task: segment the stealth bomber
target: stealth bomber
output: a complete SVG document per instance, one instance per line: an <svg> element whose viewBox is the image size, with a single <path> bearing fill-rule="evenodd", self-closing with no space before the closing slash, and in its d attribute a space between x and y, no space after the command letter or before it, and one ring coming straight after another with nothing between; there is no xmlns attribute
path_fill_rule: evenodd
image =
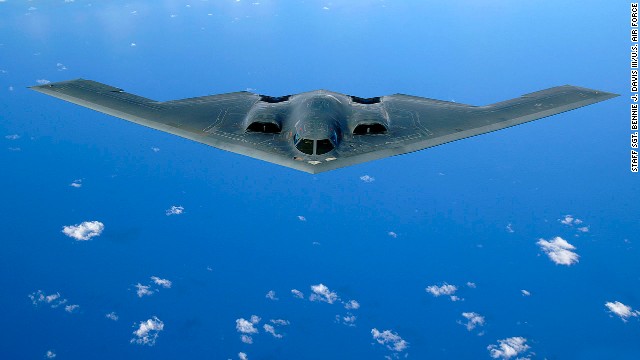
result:
<svg viewBox="0 0 640 360"><path fill-rule="evenodd" d="M160 102L128 93L121 89L90 80L78 79L35 86L31 89L107 114L221 149L314 174L364 162L412 152L539 119L616 97L616 94L568 85L555 87L521 96L515 99L484 106L477 106L400 94L364 98L323 90L276 97L246 92L238 92Z"/></svg>

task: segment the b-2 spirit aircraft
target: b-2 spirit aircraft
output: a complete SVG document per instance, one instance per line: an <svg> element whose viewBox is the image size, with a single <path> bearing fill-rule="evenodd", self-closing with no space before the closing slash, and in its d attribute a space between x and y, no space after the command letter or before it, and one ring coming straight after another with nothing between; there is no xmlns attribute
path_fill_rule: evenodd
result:
<svg viewBox="0 0 640 360"><path fill-rule="evenodd" d="M616 97L616 94L568 85L555 87L490 105L476 106L399 94L368 98L362 98L324 90L318 90L292 95L275 97L245 92L239 92L160 102L128 93L121 89L90 80L77 79L31 87L33 90L142 125L222 149L310 173L318 173L364 162L407 153L482 134L546 117Z"/></svg>

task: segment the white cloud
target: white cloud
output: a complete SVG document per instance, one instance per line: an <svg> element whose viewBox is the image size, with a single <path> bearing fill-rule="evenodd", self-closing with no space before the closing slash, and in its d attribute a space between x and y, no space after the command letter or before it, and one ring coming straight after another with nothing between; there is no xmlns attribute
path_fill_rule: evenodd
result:
<svg viewBox="0 0 640 360"><path fill-rule="evenodd" d="M457 290L457 287L454 285L452 285L445 283L444 284L440 286L434 285L429 286L424 290L426 291L437 297L443 295L450 295L454 294Z"/></svg>
<svg viewBox="0 0 640 360"><path fill-rule="evenodd" d="M577 249L565 240L560 237L556 237L550 241L540 239L537 243L553 262L557 264L564 265L568 266L578 262L579 256L575 252L571 251Z"/></svg>
<svg viewBox="0 0 640 360"><path fill-rule="evenodd" d="M14 91L14 87L13 86L9 86L8 89L10 91Z"/></svg>
<svg viewBox="0 0 640 360"><path fill-rule="evenodd" d="M151 147L151 150L154 152L159 152L160 150L160 148L156 147Z"/></svg>
<svg viewBox="0 0 640 360"><path fill-rule="evenodd" d="M153 315L153 318L140 322L137 329L133 333L135 337L130 340L131 343L136 343L136 344L152 346L154 345L159 335L159 332L164 330L164 323L157 317Z"/></svg>
<svg viewBox="0 0 640 360"><path fill-rule="evenodd" d="M150 290L150 286L144 285L140 284L142 283L138 283L135 285L136 289L136 293L138 297L149 296L153 294L154 292Z"/></svg>
<svg viewBox="0 0 640 360"><path fill-rule="evenodd" d="M70 184L68 185L75 188L79 188L82 187L82 179L76 179Z"/></svg>
<svg viewBox="0 0 640 360"><path fill-rule="evenodd" d="M256 334L259 332L255 325L257 325L262 319L256 315L252 315L249 320L242 318L236 319L236 330L241 334L240 338L243 343L250 344L254 343L251 334ZM274 331L273 335L277 337L275 334L275 327L268 325L264 327L265 331L269 332L269 328ZM271 320L275 324L288 324L285 320Z"/></svg>
<svg viewBox="0 0 640 360"><path fill-rule="evenodd" d="M271 319L270 322L277 325L282 326L288 325L291 323L287 320L281 319Z"/></svg>
<svg viewBox="0 0 640 360"><path fill-rule="evenodd" d="M151 276L152 281L157 285L161 286L164 288L171 288L172 284L172 282L171 281L166 279L162 279L156 276Z"/></svg>
<svg viewBox="0 0 640 360"><path fill-rule="evenodd" d="M580 219L576 218L571 215L565 215L564 218L557 220L561 223L568 226L579 225L583 223L584 222Z"/></svg>
<svg viewBox="0 0 640 360"><path fill-rule="evenodd" d="M375 178L368 175L364 175L360 177L360 180L364 181L362 182L370 183L375 181Z"/></svg>
<svg viewBox="0 0 640 360"><path fill-rule="evenodd" d="M114 321L118 321L119 317L118 316L115 312L110 312L105 315L106 318L111 320Z"/></svg>
<svg viewBox="0 0 640 360"><path fill-rule="evenodd" d="M58 70L58 71L62 71L67 70L67 67L63 64L61 63L57 63L56 66Z"/></svg>
<svg viewBox="0 0 640 360"><path fill-rule="evenodd" d="M582 224L583 224L583 220L576 218L571 215L565 215L565 217L561 219L558 219L559 222L565 225L573 227L575 224L576 228L575 227L576 231L580 232L585 233L589 232L589 226L576 227Z"/></svg>
<svg viewBox="0 0 640 360"><path fill-rule="evenodd" d="M45 358L50 359L52 359L56 357L57 355L54 351L50 350L48 350L45 355Z"/></svg>
<svg viewBox="0 0 640 360"><path fill-rule="evenodd" d="M510 233L514 233L514 231L512 227L512 225L510 222L508 225L507 223L506 230L506 231Z"/></svg>
<svg viewBox="0 0 640 360"><path fill-rule="evenodd" d="M525 296L529 296L532 294L528 291L523 289L524 290L521 290L522 295Z"/></svg>
<svg viewBox="0 0 640 360"><path fill-rule="evenodd" d="M174 215L178 215L183 214L184 210L184 207L180 206L171 206L171 208L166 210L166 215L169 216Z"/></svg>
<svg viewBox="0 0 640 360"><path fill-rule="evenodd" d="M640 311L634 311L631 307L624 304L618 301L613 302L606 302L605 305L610 312L620 317L625 323L629 317L636 317L640 316Z"/></svg>
<svg viewBox="0 0 640 360"><path fill-rule="evenodd" d="M134 42L131 42L130 45L130 47L135 47L138 45Z"/></svg>
<svg viewBox="0 0 640 360"><path fill-rule="evenodd" d="M138 297L149 296L154 294L154 293L159 291L159 289L151 288L154 284L163 288L167 289L172 287L172 282L167 279L163 279L156 276L152 276L149 278L153 281L149 285L145 285L138 283L134 285L136 289L136 293Z"/></svg>
<svg viewBox="0 0 640 360"><path fill-rule="evenodd" d="M239 352L238 355L239 360L248 360L248 358L247 354L243 352Z"/></svg>
<svg viewBox="0 0 640 360"><path fill-rule="evenodd" d="M241 333L246 334L253 334L258 333L257 327L253 326L259 322L259 320L254 322L255 318L254 320L253 315L251 321L249 321L243 318L240 318L236 320L236 330Z"/></svg>
<svg viewBox="0 0 640 360"><path fill-rule="evenodd" d="M276 296L276 294L274 290L269 290L265 296L267 299L274 300L279 300Z"/></svg>
<svg viewBox="0 0 640 360"><path fill-rule="evenodd" d="M389 349L393 351L399 352L403 351L408 347L408 343L404 340L396 333L392 332L389 330L385 330L381 332L375 328L370 331L373 337L379 344L384 345Z"/></svg>
<svg viewBox="0 0 640 360"><path fill-rule="evenodd" d="M59 292L54 293L49 295L45 295L45 294L42 290L38 290L28 295L32 302L35 307L41 304L47 304L52 308L56 308L67 303L67 299L62 298Z"/></svg>
<svg viewBox="0 0 640 360"><path fill-rule="evenodd" d="M277 327L289 325L289 321L281 319L271 319L269 322L274 325L266 324L263 325L263 329L268 333L277 338L281 338L284 336L283 335L276 333L275 326L279 326Z"/></svg>
<svg viewBox="0 0 640 360"><path fill-rule="evenodd" d="M398 235L396 235L398 234L392 231L390 231L389 230L388 235L393 238L397 238Z"/></svg>
<svg viewBox="0 0 640 360"><path fill-rule="evenodd" d="M356 327L355 322L358 318L356 316L349 313L345 316L336 315L336 322L342 322L345 326Z"/></svg>
<svg viewBox="0 0 640 360"><path fill-rule="evenodd" d="M20 138L20 135L16 134L12 134L10 135L6 135L5 138L9 140L16 140Z"/></svg>
<svg viewBox="0 0 640 360"><path fill-rule="evenodd" d="M244 343L249 344L253 344L253 338L251 336L244 334L240 336L241 341Z"/></svg>
<svg viewBox="0 0 640 360"><path fill-rule="evenodd" d="M275 332L275 330L274 326L268 324L264 324L263 327L263 328L265 331L266 332L277 338L281 338L284 336Z"/></svg>
<svg viewBox="0 0 640 360"><path fill-rule="evenodd" d="M72 313L79 308L79 305L75 304L71 304L73 305L69 305L65 306L65 311L69 313Z"/></svg>
<svg viewBox="0 0 640 360"><path fill-rule="evenodd" d="M485 318L477 313L473 312L463 312L462 315L467 321L466 323L460 321L458 322L463 325L468 329L466 330L471 331L478 326L484 326L485 322Z"/></svg>
<svg viewBox="0 0 640 360"><path fill-rule="evenodd" d="M327 286L321 283L317 285L312 285L311 288L313 294L310 295L309 300L312 301L317 301L326 302L332 305L338 298L336 293L329 290Z"/></svg>
<svg viewBox="0 0 640 360"><path fill-rule="evenodd" d="M559 219L560 222L565 225L572 225L574 219L572 215L564 215L566 216L562 219Z"/></svg>
<svg viewBox="0 0 640 360"><path fill-rule="evenodd" d="M44 85L50 83L50 81L45 79L39 79L35 81L37 82L35 83L38 83L40 85Z"/></svg>
<svg viewBox="0 0 640 360"><path fill-rule="evenodd" d="M350 301L345 303L344 305L345 309L352 310L356 310L360 308L360 305L358 301L354 300L350 300Z"/></svg>
<svg viewBox="0 0 640 360"><path fill-rule="evenodd" d="M475 289L477 287L475 283L473 282L468 282L466 283L467 287Z"/></svg>
<svg viewBox="0 0 640 360"><path fill-rule="evenodd" d="M305 222L303 221L307 221L307 220L304 216L300 215L296 217L298 218L298 220Z"/></svg>
<svg viewBox="0 0 640 360"><path fill-rule="evenodd" d="M51 303L56 300L60 298L60 294L58 293L54 294L53 294L45 296L45 302L47 303Z"/></svg>
<svg viewBox="0 0 640 360"><path fill-rule="evenodd" d="M296 289L292 289L291 292L294 297L302 299L303 297L304 299L304 294L300 291Z"/></svg>
<svg viewBox="0 0 640 360"><path fill-rule="evenodd" d="M486 348L490 351L490 356L495 359L509 359L520 354L527 352L530 348L530 346L526 344L527 339L520 337L513 337L505 339L498 340L498 345L490 345Z"/></svg>
<svg viewBox="0 0 640 360"><path fill-rule="evenodd" d="M426 287L425 291L431 294L435 297L438 297L444 295L450 296L451 301L457 301L462 300L458 297L453 294L459 289L455 285L451 285L445 282L442 286L433 285Z"/></svg>
<svg viewBox="0 0 640 360"><path fill-rule="evenodd" d="M68 226L64 226L62 232L66 235L79 241L85 241L98 236L103 232L104 228L104 224L98 221L86 221L79 224Z"/></svg>

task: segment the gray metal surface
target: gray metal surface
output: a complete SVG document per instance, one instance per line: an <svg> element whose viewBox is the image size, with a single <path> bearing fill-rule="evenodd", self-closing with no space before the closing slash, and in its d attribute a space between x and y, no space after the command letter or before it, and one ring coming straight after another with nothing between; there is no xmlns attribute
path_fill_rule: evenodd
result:
<svg viewBox="0 0 640 360"><path fill-rule="evenodd" d="M609 99L619 95L569 85L556 87L524 95L514 99L486 106L475 106L398 94L367 99L321 90L277 98L245 92L239 92L163 102L158 102L128 93L120 89L89 80L78 79L31 87L33 90L142 125L170 133L215 147L310 173L317 173L373 160L415 151L524 123Z"/></svg>

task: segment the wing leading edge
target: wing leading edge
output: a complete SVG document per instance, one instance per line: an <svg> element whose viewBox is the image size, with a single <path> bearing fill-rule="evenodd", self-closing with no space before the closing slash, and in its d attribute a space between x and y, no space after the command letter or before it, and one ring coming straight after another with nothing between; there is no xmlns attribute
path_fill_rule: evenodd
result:
<svg viewBox="0 0 640 360"><path fill-rule="evenodd" d="M311 173L318 173L364 162L407 153L482 134L546 117L609 99L619 95L569 85L556 87L524 95L517 98L485 106L473 106L399 94L381 97L380 105L388 116L389 128L384 135L354 135L345 133L340 145L326 161L301 161L292 145L290 136L284 135L253 134L246 131L245 117L260 99L259 95L247 92L240 92L163 102L159 102L124 92L124 90L89 80L79 79L31 87L33 90L142 125L200 142L214 147ZM351 105L354 114L369 105Z"/></svg>

